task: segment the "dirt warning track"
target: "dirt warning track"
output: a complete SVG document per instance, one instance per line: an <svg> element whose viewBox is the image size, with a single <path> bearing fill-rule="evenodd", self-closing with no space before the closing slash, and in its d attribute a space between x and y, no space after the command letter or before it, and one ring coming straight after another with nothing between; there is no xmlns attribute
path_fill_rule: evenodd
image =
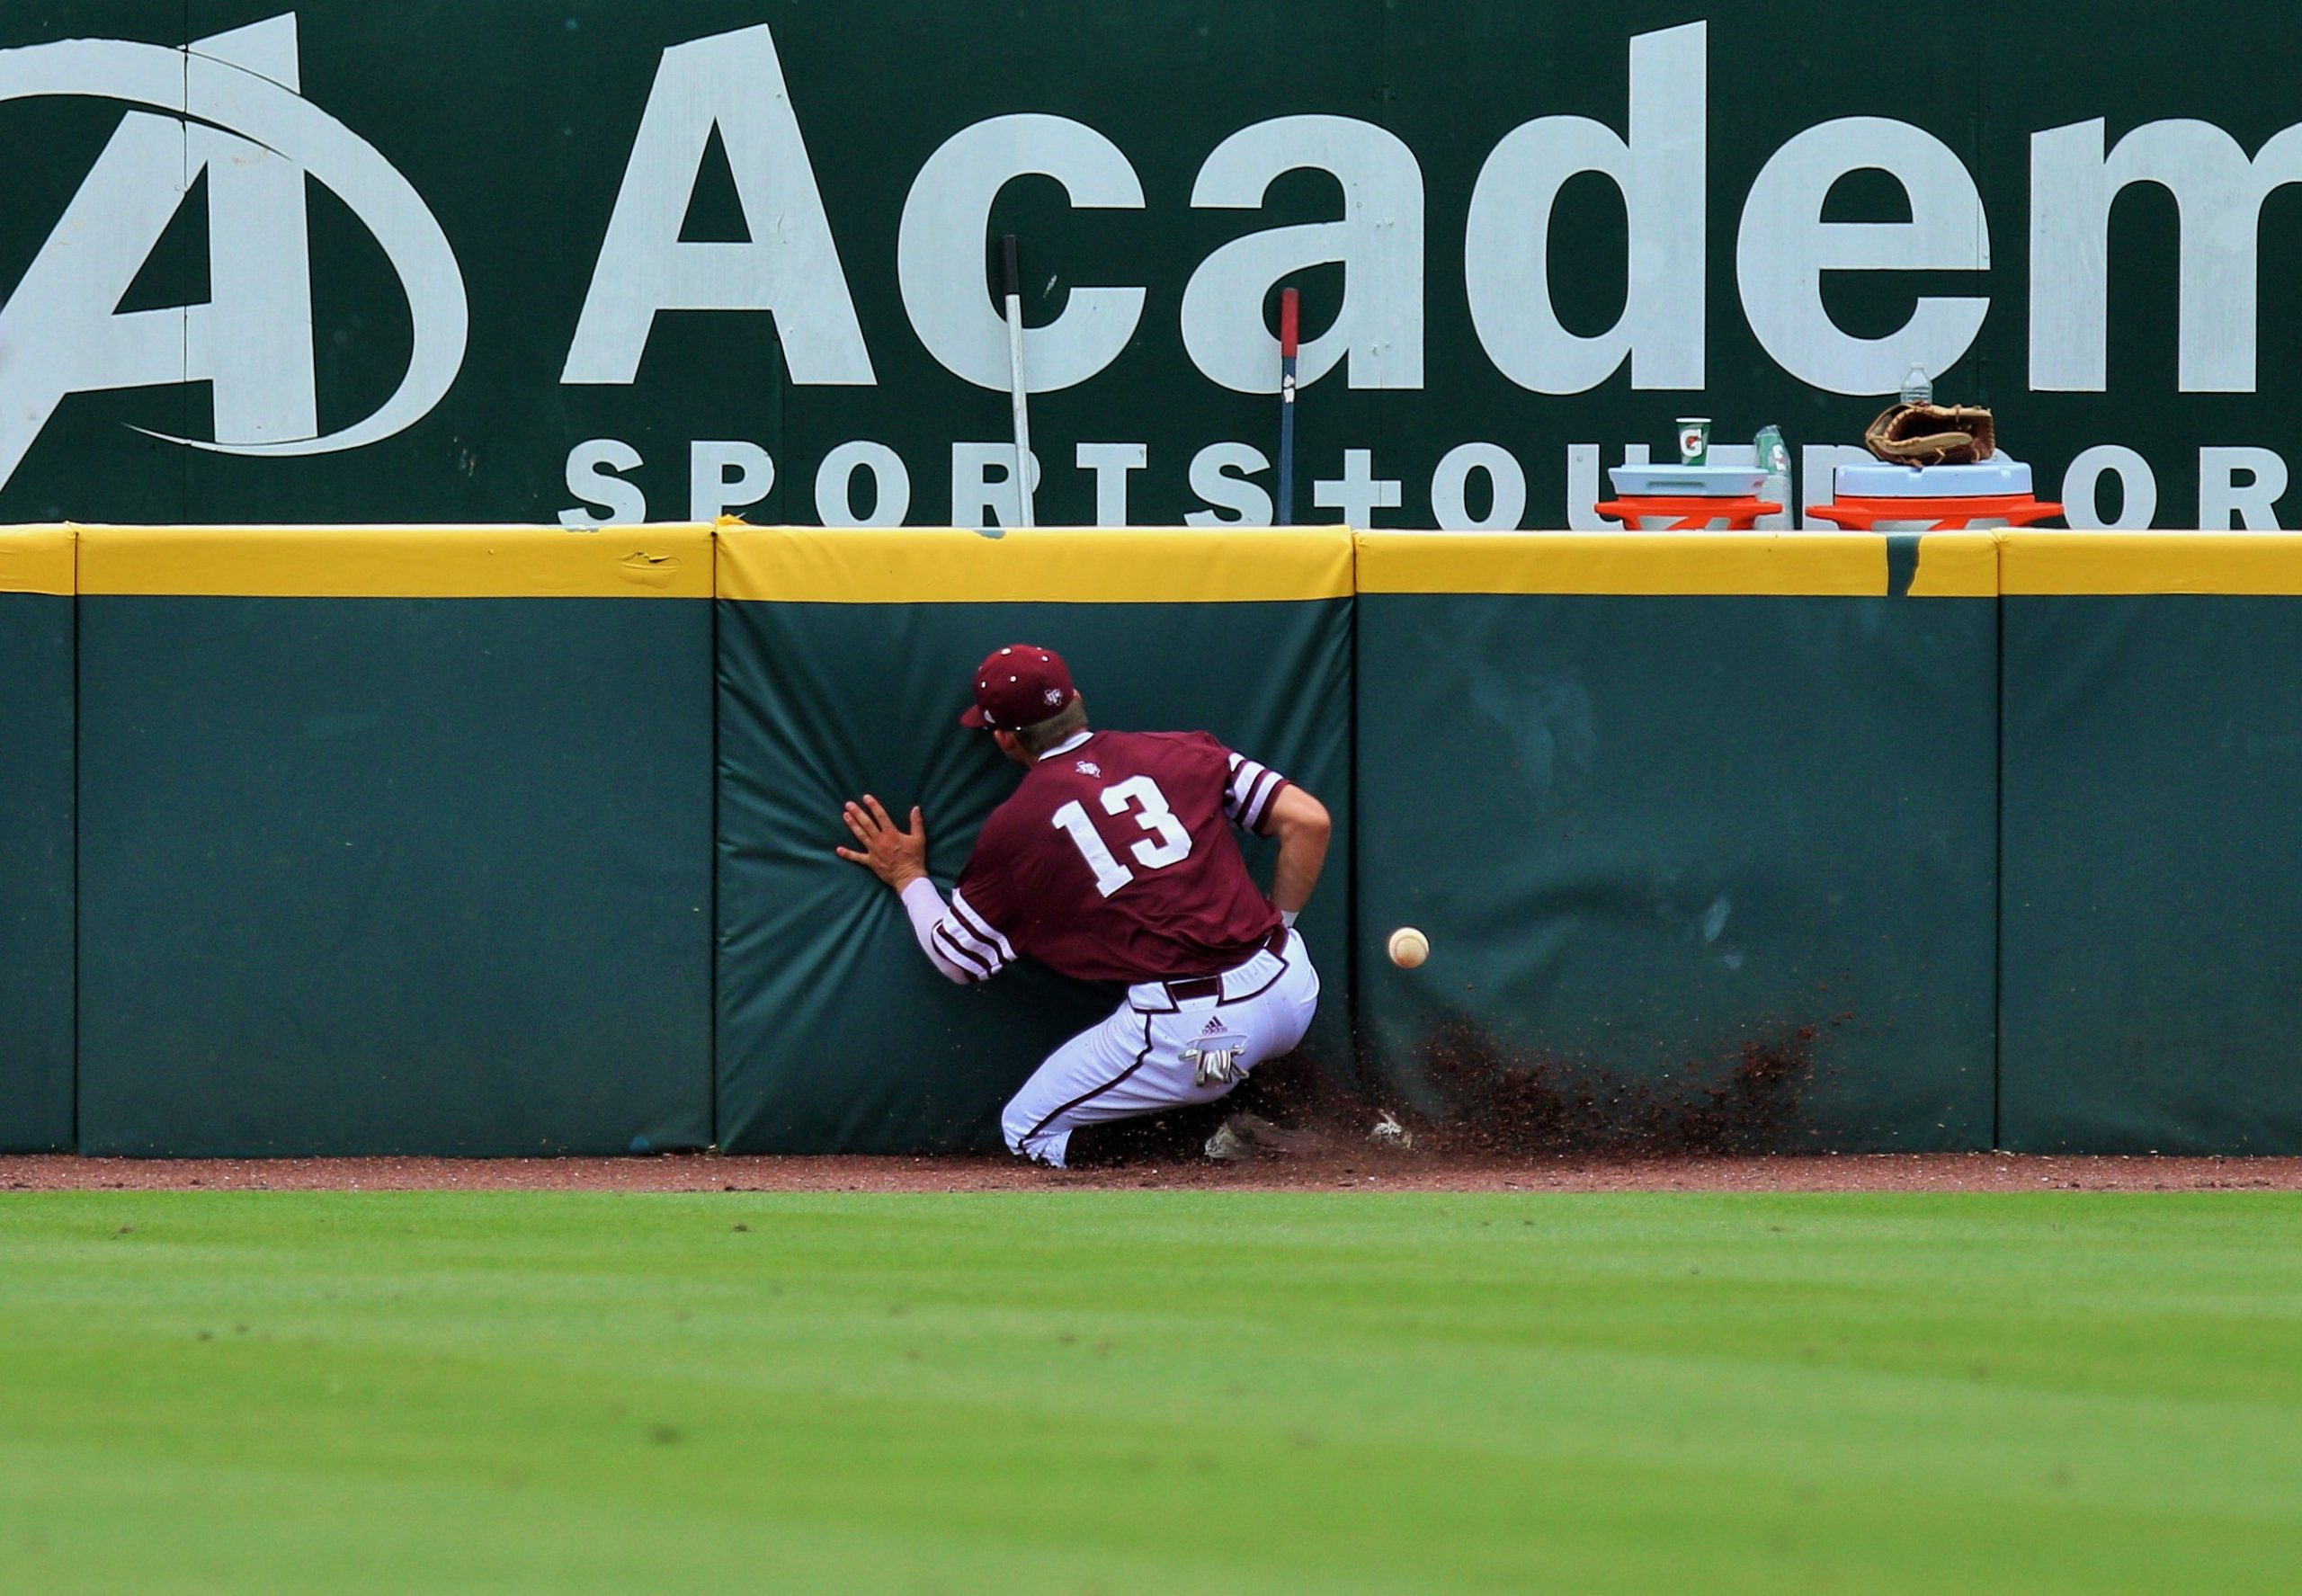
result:
<svg viewBox="0 0 2302 1596"><path fill-rule="evenodd" d="M39 1155L0 1156L0 1204L11 1192L114 1190L521 1190L843 1192L1063 1191L1093 1190L1396 1190L1568 1192L1648 1191L1765 1192L2302 1190L2302 1157L2058 1157L1994 1154L1437 1159L1364 1150L1300 1161L1272 1159L1239 1166L1197 1162L1072 1172L1048 1171L993 1157L746 1156L700 1154L650 1156L477 1159L396 1157L156 1160Z"/></svg>

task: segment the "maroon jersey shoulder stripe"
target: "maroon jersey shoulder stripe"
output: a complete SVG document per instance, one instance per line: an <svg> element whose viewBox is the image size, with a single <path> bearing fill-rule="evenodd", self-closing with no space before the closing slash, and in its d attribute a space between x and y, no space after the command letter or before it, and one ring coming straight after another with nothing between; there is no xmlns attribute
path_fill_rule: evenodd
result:
<svg viewBox="0 0 2302 1596"><path fill-rule="evenodd" d="M986 974L995 973L1007 962L997 948L981 939L955 917L947 916L937 928L949 941L968 950L977 962L985 967Z"/></svg>
<svg viewBox="0 0 2302 1596"><path fill-rule="evenodd" d="M1257 829L1263 818L1265 807L1285 780L1275 771L1265 769L1258 779L1245 804L1243 823L1249 830Z"/></svg>
<svg viewBox="0 0 2302 1596"><path fill-rule="evenodd" d="M948 923L939 923L934 929L933 934L938 943L953 961L977 979L986 978L995 972L979 956L961 946L950 933Z"/></svg>
<svg viewBox="0 0 2302 1596"><path fill-rule="evenodd" d="M963 926L992 949L1003 959L1012 959L1015 955L1005 937L994 928L955 887L950 905Z"/></svg>

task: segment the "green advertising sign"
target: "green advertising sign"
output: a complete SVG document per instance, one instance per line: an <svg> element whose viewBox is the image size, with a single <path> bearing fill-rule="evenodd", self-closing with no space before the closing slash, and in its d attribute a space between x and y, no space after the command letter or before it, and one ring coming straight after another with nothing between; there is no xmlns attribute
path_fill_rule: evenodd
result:
<svg viewBox="0 0 2302 1596"><path fill-rule="evenodd" d="M853 0L58 0L0 11L0 521L290 522L673 519L978 524L1013 518L1008 354L991 245L1020 238L1039 522L1257 523L1275 500L1278 290L1298 285L1306 306L1297 499L1307 519L1396 526L1587 526L1608 467L1670 443L1678 415L1708 415L1724 441L1779 423L1819 498L1832 461L1917 364L1948 397L1994 406L2003 442L2079 523L2271 527L2287 488L2302 318L2281 314L2302 245L2302 110L2281 77L2230 72L2293 31L2282 8L2039 3L1976 13L1926 36L1860 26L1817 0L1712 12L1680 3L1575 7L1493 0L1182 0L1030 6Z"/></svg>

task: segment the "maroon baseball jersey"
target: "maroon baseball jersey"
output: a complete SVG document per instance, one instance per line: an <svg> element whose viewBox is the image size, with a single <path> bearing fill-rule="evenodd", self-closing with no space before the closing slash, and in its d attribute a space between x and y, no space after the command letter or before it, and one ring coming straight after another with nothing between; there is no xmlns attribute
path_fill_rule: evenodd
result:
<svg viewBox="0 0 2302 1596"><path fill-rule="evenodd" d="M1227 749L1209 734L1094 732L1082 743L1041 759L986 823L934 938L946 957L974 979L986 978L1020 954L1082 980L1129 983L1214 974L1243 963L1280 924L1280 915L1254 883L1229 826L1261 830L1286 779Z"/></svg>

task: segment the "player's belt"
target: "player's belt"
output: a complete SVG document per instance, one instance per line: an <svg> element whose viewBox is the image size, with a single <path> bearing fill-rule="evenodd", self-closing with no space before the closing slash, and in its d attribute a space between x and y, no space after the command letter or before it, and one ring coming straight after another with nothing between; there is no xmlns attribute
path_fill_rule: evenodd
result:
<svg viewBox="0 0 2302 1596"><path fill-rule="evenodd" d="M1218 975L1138 983L1129 989L1129 1004L1138 1012L1148 1013L1174 1012L1185 1004L1212 1000L1218 1003L1236 1003L1261 994L1274 985L1289 966L1286 951L1289 932L1284 925L1274 930L1244 962Z"/></svg>

